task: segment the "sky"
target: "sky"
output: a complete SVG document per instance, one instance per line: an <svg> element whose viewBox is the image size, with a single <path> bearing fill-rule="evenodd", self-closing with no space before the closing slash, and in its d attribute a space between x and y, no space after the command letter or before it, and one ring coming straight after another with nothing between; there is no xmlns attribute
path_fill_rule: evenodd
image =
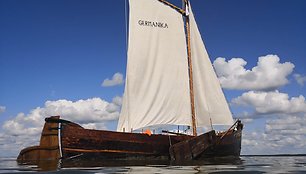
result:
<svg viewBox="0 0 306 174"><path fill-rule="evenodd" d="M0 156L17 156L21 149L30 145L38 144L45 117L52 115L60 115L64 118L78 123L87 128L115 130L119 116L124 86L127 56L126 33L126 8L124 0L103 1L99 0L0 0ZM302 0L231 0L191 0L194 14L208 53L218 76L235 119L242 119L244 126L242 145L242 154L269 154L306 153L306 67L306 36L305 32L306 24L306 2ZM170 0L176 4L180 5L181 0Z"/></svg>

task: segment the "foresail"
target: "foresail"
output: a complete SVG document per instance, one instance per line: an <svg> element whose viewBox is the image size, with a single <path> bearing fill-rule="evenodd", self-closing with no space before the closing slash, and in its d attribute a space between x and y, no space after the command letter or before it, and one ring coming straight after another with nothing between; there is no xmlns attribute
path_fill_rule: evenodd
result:
<svg viewBox="0 0 306 174"><path fill-rule="evenodd" d="M184 23L181 14L170 7L156 0L129 0L130 11L129 22L129 33L128 56L125 90L123 99L123 103L117 129L119 131L128 131L137 129L143 127L162 124L190 125L191 121L191 114L188 79L188 68L186 44L186 40L184 30Z"/></svg>
<svg viewBox="0 0 306 174"><path fill-rule="evenodd" d="M195 103L196 116L197 126L206 126L210 125L210 120L211 118L212 124L227 125L233 124L233 119L224 95L217 77L211 63L206 50L202 39L195 20L191 7L189 7L190 13L189 17L190 19L190 24L191 52L193 71L193 76Z"/></svg>

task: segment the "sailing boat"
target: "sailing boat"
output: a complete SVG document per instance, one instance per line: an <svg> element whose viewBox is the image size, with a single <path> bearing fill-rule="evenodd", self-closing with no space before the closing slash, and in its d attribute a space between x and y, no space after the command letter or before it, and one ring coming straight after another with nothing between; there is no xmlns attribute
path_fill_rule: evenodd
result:
<svg viewBox="0 0 306 174"><path fill-rule="evenodd" d="M46 118L40 141L40 145L26 148L21 151L18 157L18 161L35 160L50 160L80 158L84 159L91 158L98 159L159 159L180 161L202 159L208 157L239 156L241 148L241 136L243 125L238 119L235 123L207 53L195 20L189 0L184 0L183 8L179 8L165 0L129 0L129 31L127 68L125 89L122 108L119 119L117 131L95 130L86 129L75 123L61 119L59 115ZM192 127L192 135L165 131L161 134L141 133L132 132L142 128L160 125L186 125ZM229 125L230 128L225 131L219 132L212 130L197 136L197 127L205 127L214 125Z"/></svg>

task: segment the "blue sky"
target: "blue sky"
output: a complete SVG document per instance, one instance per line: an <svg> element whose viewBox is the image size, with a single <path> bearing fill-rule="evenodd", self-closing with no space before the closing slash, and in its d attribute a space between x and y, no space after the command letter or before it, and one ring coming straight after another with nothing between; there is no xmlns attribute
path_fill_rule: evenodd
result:
<svg viewBox="0 0 306 174"><path fill-rule="evenodd" d="M81 100L91 102L99 102L98 106L105 107L107 112L115 114L104 119L100 119L101 125L95 125L80 116L76 120L95 128L115 129L120 99L123 93L124 84L120 79L112 86L106 87L100 84L107 78L111 80L116 72L125 76L126 55L125 6L124 0L105 1L91 0L43 0L0 0L0 119L0 151L8 151L6 155L17 155L14 150L2 145L2 141L7 140L19 149L27 145L21 140L15 140L9 136L17 133L7 129L19 129L26 131L29 126L21 125L17 118L27 119L39 108L47 108L46 101L58 101L62 106L66 101L76 102ZM221 0L191 0L192 6L200 30L212 62L219 57L226 58L225 62L230 68L236 65L227 63L233 58L241 58L247 63L244 68L251 71L257 65L259 56L276 55L271 57L266 57L266 60L275 60L275 56L280 59L274 65L284 65L286 61L291 63L295 68L275 66L279 73L284 72L282 80L287 80L287 82L277 84L275 88L268 89L269 85L273 80L264 82L268 87L258 90L248 86L242 88L225 86L222 82L227 99L231 104L233 113L240 119L243 112L248 112L244 135L246 139L242 147L245 154L284 153L300 153L306 150L306 145L301 142L306 140L305 124L301 125L297 123L306 118L305 101L299 100L300 108L290 112L279 109L265 108L258 112L251 113L265 103L257 103L258 99L249 99L250 91L255 91L256 96L273 93L276 99L282 94L288 94L288 100L282 98L289 108L294 106L291 101L292 97L306 96L306 92L304 84L306 73L306 36L305 32L306 24L306 2L302 0L253 0L249 1L235 0L231 1ZM276 130L287 130L287 127L278 128L274 125L289 122L289 118L296 118L290 121L300 132L294 134L299 136L292 140L301 144L296 148L286 138L289 132L280 135L277 141L266 138ZM269 148L264 149L262 142L269 142L276 150L271 152ZM232 100L245 94L245 98L236 99L236 106ZM38 113L53 113L56 111L43 111ZM176 4L180 4L180 0L171 0ZM32 138L32 143L39 140ZM262 143L256 144L252 139ZM18 117L20 112L24 115ZM235 67L241 67L241 63ZM301 83L297 84L297 78ZM224 76L225 80L230 77ZM95 98L101 100L91 100Z"/></svg>

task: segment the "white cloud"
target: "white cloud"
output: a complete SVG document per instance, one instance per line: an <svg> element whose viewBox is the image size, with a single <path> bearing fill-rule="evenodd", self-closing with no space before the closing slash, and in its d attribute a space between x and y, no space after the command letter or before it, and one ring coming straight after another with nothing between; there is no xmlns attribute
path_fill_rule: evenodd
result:
<svg viewBox="0 0 306 174"><path fill-rule="evenodd" d="M5 122L2 127L4 134L0 134L0 151L5 148L5 141L10 141L16 145L14 154L21 149L29 145L38 144L39 142L40 135L44 122L44 118L49 116L60 115L62 119L66 119L78 123L86 128L93 129L106 129L105 123L108 121L112 121L118 119L119 115L120 107L120 97L114 97L112 104L99 98L93 98L85 100L72 101L64 100L50 101L46 101L44 107L38 107L32 110L28 114L20 113L14 118Z"/></svg>
<svg viewBox="0 0 306 174"><path fill-rule="evenodd" d="M241 106L247 106L252 108L255 110L256 114L277 114L275 113L282 114L304 113L306 112L306 106L305 97L301 95L297 97L293 97L289 98L288 94L284 93L280 93L279 91L266 92L262 92L250 91L245 93L244 93L240 96L232 100L232 103Z"/></svg>
<svg viewBox="0 0 306 174"><path fill-rule="evenodd" d="M118 119L120 107L117 103L109 103L99 98L93 98L85 100L79 100L75 102L66 100L49 101L45 102L44 108L38 107L32 110L31 110L29 114L19 113L14 119L4 122L3 129L10 134L14 135L29 134L34 134L41 131L40 130L44 122L44 118L49 116L60 115L62 119L65 119L79 123L87 125L91 123L99 123Z"/></svg>
<svg viewBox="0 0 306 174"><path fill-rule="evenodd" d="M295 74L293 75L295 79L300 86L304 86L304 84L306 80L306 76L303 76L299 74Z"/></svg>
<svg viewBox="0 0 306 174"><path fill-rule="evenodd" d="M64 100L53 101L49 101L45 102L44 115L60 115L65 119L67 119L81 123L99 122L102 121L114 120L118 118L119 114L119 107L115 108L117 109L110 110L106 109L109 108L111 104L117 106L117 104L109 103L99 98L91 98L93 99L81 100L75 102Z"/></svg>
<svg viewBox="0 0 306 174"><path fill-rule="evenodd" d="M6 111L6 107L5 106L1 106L0 104L0 114Z"/></svg>
<svg viewBox="0 0 306 174"><path fill-rule="evenodd" d="M117 96L113 98L112 103L117 104L115 105L121 106L122 104L122 97Z"/></svg>
<svg viewBox="0 0 306 174"><path fill-rule="evenodd" d="M88 123L86 124L81 124L82 127L88 129L105 130L107 129L107 128L105 124L106 123Z"/></svg>
<svg viewBox="0 0 306 174"><path fill-rule="evenodd" d="M241 58L233 58L227 62L225 58L217 58L213 63L221 84L223 88L231 89L248 90L271 90L276 89L282 86L287 84L289 82L287 76L291 74L293 70L294 66L291 62L280 63L280 58L276 55L267 55L258 58L257 66L253 67L251 70L245 69L247 62Z"/></svg>
<svg viewBox="0 0 306 174"><path fill-rule="evenodd" d="M277 119L269 120L266 123L264 131L244 132L242 143L242 150L243 154L280 154L289 153L293 154L304 153L306 150L306 115L299 116L293 115L287 115L287 117L281 117Z"/></svg>
<svg viewBox="0 0 306 174"><path fill-rule="evenodd" d="M40 135L35 136L31 135L25 135L17 137L15 136L9 135L5 133L0 133L0 157L12 157L16 156L21 149L27 147L39 144L39 141Z"/></svg>
<svg viewBox="0 0 306 174"><path fill-rule="evenodd" d="M102 86L105 87L120 85L124 83L123 75L120 73L119 72L115 73L112 77L112 79L108 79L108 78L103 81Z"/></svg>
<svg viewBox="0 0 306 174"><path fill-rule="evenodd" d="M279 134L292 136L293 135L306 135L306 115L303 116L289 115L286 117L284 117L272 120L268 120L266 126L266 132L272 134ZM305 144L306 146L306 141Z"/></svg>

